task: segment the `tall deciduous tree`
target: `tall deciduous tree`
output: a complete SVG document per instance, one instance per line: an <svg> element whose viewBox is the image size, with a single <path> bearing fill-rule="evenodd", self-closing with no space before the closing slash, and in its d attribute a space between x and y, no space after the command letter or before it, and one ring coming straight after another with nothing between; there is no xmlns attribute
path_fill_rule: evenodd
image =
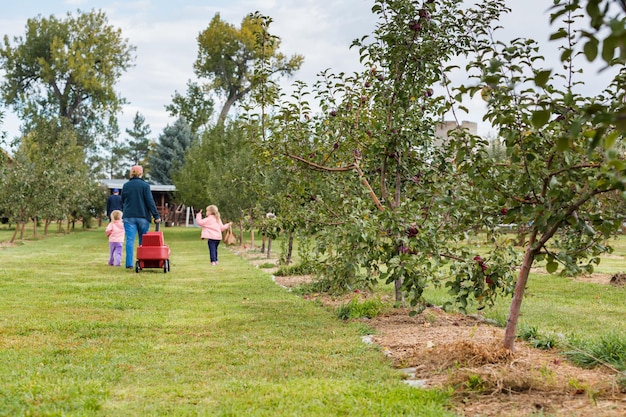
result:
<svg viewBox="0 0 626 417"><path fill-rule="evenodd" d="M155 151L149 156L150 175L150 179L155 182L162 184L172 184L172 175L184 166L185 155L194 140L194 136L189 126L183 118L179 118L172 127L168 125L160 136L155 146Z"/></svg>
<svg viewBox="0 0 626 417"><path fill-rule="evenodd" d="M6 35L0 51L0 66L4 71L5 75L0 85L2 96L6 104L13 107L25 124L25 129L30 130L30 124L37 116L41 118L64 118L80 133L81 145L88 147L92 145L91 140L93 132L101 128L104 120L118 112L125 100L115 91L115 85L123 73L132 65L134 48L122 37L121 30L110 26L104 12L95 10L88 12L78 11L76 15L69 13L63 19L52 15L47 18L39 16L27 20L25 37L15 37L12 42Z"/></svg>
<svg viewBox="0 0 626 417"><path fill-rule="evenodd" d="M269 62L270 66L268 74L273 75L289 76L301 67L304 58L298 54L288 57L279 52L280 40L276 37L270 37L262 25L267 24L267 19L257 14L250 14L243 19L240 28L223 21L217 13L208 26L198 37L198 54L194 66L194 71L199 78L206 78L209 82L209 88L224 96L226 100L219 115L218 122L223 123L233 105L237 102L242 100L251 92L260 86L261 82L254 70L256 65L261 61Z"/></svg>

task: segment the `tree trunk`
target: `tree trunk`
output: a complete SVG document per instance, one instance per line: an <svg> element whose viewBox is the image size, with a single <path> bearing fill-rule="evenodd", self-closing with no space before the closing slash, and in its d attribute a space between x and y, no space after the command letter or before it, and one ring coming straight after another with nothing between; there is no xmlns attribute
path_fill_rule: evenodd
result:
<svg viewBox="0 0 626 417"><path fill-rule="evenodd" d="M20 236L20 240L22 240L24 239L24 235L26 223L28 221L24 220L21 224Z"/></svg>
<svg viewBox="0 0 626 417"><path fill-rule="evenodd" d="M36 238L37 238L37 218L35 217L33 217L33 237Z"/></svg>
<svg viewBox="0 0 626 417"><path fill-rule="evenodd" d="M403 294L401 288L403 283L403 279L398 279L394 281L395 291L395 298L397 303L401 303L401 304L404 308L404 299Z"/></svg>
<svg viewBox="0 0 626 417"><path fill-rule="evenodd" d="M47 236L50 223L51 223L51 221L50 219L46 219L44 223L44 236Z"/></svg>
<svg viewBox="0 0 626 417"><path fill-rule="evenodd" d="M522 265L517 280L507 322L504 339L504 347L512 351L514 350L514 345L516 334L517 325L521 309L521 306L531 267L533 263L535 255L535 250L533 249L531 243L527 247Z"/></svg>
<svg viewBox="0 0 626 417"><path fill-rule="evenodd" d="M234 104L240 97L239 95L231 93L224 104L220 112L217 123L221 125L224 125L225 121L226 118L230 110L230 109Z"/></svg>
<svg viewBox="0 0 626 417"><path fill-rule="evenodd" d="M20 223L18 222L16 222L14 232L9 242L12 243L14 243L19 229L20 227Z"/></svg>
<svg viewBox="0 0 626 417"><path fill-rule="evenodd" d="M267 249L267 259L269 259L271 254L271 245L272 239L270 238L268 238Z"/></svg>
<svg viewBox="0 0 626 417"><path fill-rule="evenodd" d="M262 245L260 251L261 253L265 253L266 237L265 233L264 235L263 233L262 240Z"/></svg>
<svg viewBox="0 0 626 417"><path fill-rule="evenodd" d="M293 231L289 231L287 253L285 261L287 265L291 264L292 260L293 245L294 241Z"/></svg>
<svg viewBox="0 0 626 417"><path fill-rule="evenodd" d="M254 221L253 212L251 208L249 212L250 220L250 225L251 233L250 231L251 237L251 242L250 249L253 250L255 245L254 226Z"/></svg>

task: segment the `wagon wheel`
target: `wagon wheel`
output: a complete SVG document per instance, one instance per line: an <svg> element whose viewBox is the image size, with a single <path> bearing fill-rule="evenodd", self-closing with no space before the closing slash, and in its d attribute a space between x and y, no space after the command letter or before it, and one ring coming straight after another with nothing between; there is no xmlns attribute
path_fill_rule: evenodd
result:
<svg viewBox="0 0 626 417"><path fill-rule="evenodd" d="M168 272L170 268L169 267L169 259L166 259L163 264L163 269L164 273L166 273Z"/></svg>
<svg viewBox="0 0 626 417"><path fill-rule="evenodd" d="M140 265L140 261L136 261L135 268L136 274L137 272L138 274L141 269Z"/></svg>

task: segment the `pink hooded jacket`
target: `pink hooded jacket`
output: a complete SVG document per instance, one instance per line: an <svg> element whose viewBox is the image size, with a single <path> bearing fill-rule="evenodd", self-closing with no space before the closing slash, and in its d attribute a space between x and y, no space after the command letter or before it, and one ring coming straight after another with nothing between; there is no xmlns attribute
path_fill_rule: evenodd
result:
<svg viewBox="0 0 626 417"><path fill-rule="evenodd" d="M122 220L115 220L108 224L105 230L106 236L110 237L109 238L109 242L124 242L125 232L124 226Z"/></svg>
<svg viewBox="0 0 626 417"><path fill-rule="evenodd" d="M231 223L224 224L213 215L209 215L203 219L200 212L196 213L196 221L197 225L202 227L201 235L201 239L222 240L222 232L229 228Z"/></svg>

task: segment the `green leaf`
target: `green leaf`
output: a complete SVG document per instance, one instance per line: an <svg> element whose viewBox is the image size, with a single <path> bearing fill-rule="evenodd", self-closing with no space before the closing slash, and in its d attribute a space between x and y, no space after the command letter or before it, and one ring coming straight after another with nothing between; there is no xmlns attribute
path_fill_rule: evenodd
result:
<svg viewBox="0 0 626 417"><path fill-rule="evenodd" d="M611 37L607 37L604 41L602 49L602 58L605 62L610 63L613 59L615 54L614 52L617 47L617 43L615 38Z"/></svg>
<svg viewBox="0 0 626 417"><path fill-rule="evenodd" d="M541 110L533 112L532 117L532 123L534 127L538 129L542 127L546 124L548 123L551 114L549 111L545 110Z"/></svg>
<svg viewBox="0 0 626 417"><path fill-rule="evenodd" d="M558 267L558 263L556 262L551 261L546 264L546 271L551 274L555 273L557 271Z"/></svg>
<svg viewBox="0 0 626 417"><path fill-rule="evenodd" d="M598 44L599 44L598 40L592 37L585 44L583 48L583 51L586 57L589 62L593 62L596 58L598 53Z"/></svg>
<svg viewBox="0 0 626 417"><path fill-rule="evenodd" d="M620 134L619 132L614 131L607 135L605 139L605 143L604 145L605 149L609 149L613 147Z"/></svg>
<svg viewBox="0 0 626 417"><path fill-rule="evenodd" d="M543 71L538 71L536 75L535 76L535 84L539 87L544 87L549 79L551 74L551 70L541 70Z"/></svg>
<svg viewBox="0 0 626 417"><path fill-rule="evenodd" d="M561 61L567 61L571 57L572 53L573 52L571 48L566 48L561 55Z"/></svg>
<svg viewBox="0 0 626 417"><path fill-rule="evenodd" d="M551 35L549 39L552 40L556 40L564 38L568 36L567 32L565 29L561 28L559 30Z"/></svg>
<svg viewBox="0 0 626 417"><path fill-rule="evenodd" d="M570 144L569 137L565 136L562 136L558 138L557 143L557 150L562 152L568 150L570 146Z"/></svg>

